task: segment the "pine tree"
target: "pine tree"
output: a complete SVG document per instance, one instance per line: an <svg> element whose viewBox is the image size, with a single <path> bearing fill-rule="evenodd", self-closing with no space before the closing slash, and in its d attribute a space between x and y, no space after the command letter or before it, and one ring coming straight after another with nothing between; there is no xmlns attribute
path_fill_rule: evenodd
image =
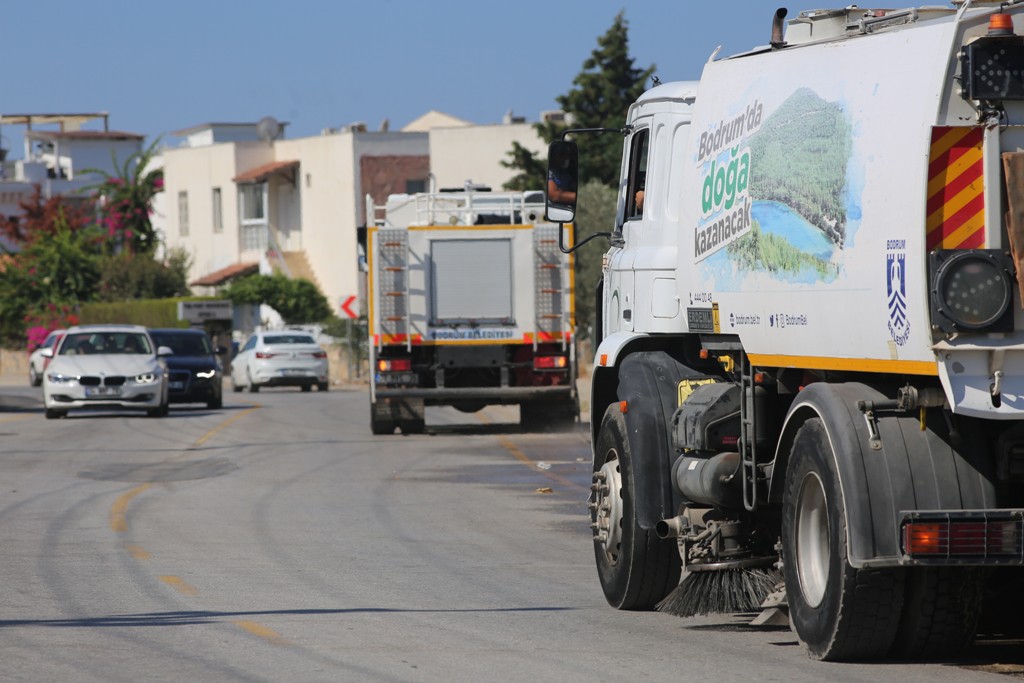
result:
<svg viewBox="0 0 1024 683"><path fill-rule="evenodd" d="M644 69L636 68L628 50L628 25L621 11L607 32L598 39L598 46L584 62L582 71L577 75L569 92L556 98L559 105L570 117L574 128L621 127L624 123L628 108L644 91L655 69L654 65ZM579 158L581 183L596 178L609 187L616 187L619 174L623 140L621 136L607 133L588 137L581 146ZM546 186L546 159L538 159L528 150L515 144L503 166L521 171L504 186L508 189L530 189ZM533 126L544 141L556 140L567 126L563 123L541 122Z"/></svg>

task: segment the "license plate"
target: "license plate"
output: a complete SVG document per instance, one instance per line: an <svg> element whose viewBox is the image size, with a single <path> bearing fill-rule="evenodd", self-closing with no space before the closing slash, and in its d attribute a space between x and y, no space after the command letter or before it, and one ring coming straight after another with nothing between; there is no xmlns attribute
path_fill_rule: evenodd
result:
<svg viewBox="0 0 1024 683"><path fill-rule="evenodd" d="M414 373L404 373L388 372L388 373L378 373L378 382L390 385L416 385L418 382L418 375Z"/></svg>
<svg viewBox="0 0 1024 683"><path fill-rule="evenodd" d="M173 381L169 383L169 388L173 390L180 390L184 388L184 382L180 381Z"/></svg>
<svg viewBox="0 0 1024 683"><path fill-rule="evenodd" d="M97 397L116 396L120 394L120 387L104 386L99 386L97 387L87 387L85 390L86 397Z"/></svg>
<svg viewBox="0 0 1024 683"><path fill-rule="evenodd" d="M285 376L304 376L307 374L305 370L291 369L285 369L280 372Z"/></svg>

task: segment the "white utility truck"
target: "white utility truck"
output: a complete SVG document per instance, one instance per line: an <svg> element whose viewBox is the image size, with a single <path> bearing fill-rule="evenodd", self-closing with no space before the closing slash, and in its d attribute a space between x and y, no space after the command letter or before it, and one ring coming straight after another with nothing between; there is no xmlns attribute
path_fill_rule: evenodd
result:
<svg viewBox="0 0 1024 683"><path fill-rule="evenodd" d="M1024 317L1018 273L1024 240L1024 4L967 2L944 8L813 10L787 21L784 8L765 18L767 45L726 59L712 55L699 81L656 84L628 110L617 217L597 302L602 321L592 380L593 494L590 503L598 574L609 604L622 609L659 608L682 615L771 607L762 618L787 618L812 657L829 660L950 656L976 636L984 596L1021 583L1024 560ZM558 160L588 153L582 129L552 143L549 174L559 172ZM571 222L575 201L556 203L548 196L547 217ZM1013 608L997 601L991 617ZM566 173L581 183L575 164Z"/></svg>
<svg viewBox="0 0 1024 683"><path fill-rule="evenodd" d="M489 404L519 404L521 422L525 427L563 426L578 420L577 371L575 350L572 259L560 250L560 226L545 222L543 192L484 192L468 183L463 190L390 196L384 206L377 206L367 196L368 235L371 429L376 434L423 432L426 405L447 405L471 413Z"/></svg>

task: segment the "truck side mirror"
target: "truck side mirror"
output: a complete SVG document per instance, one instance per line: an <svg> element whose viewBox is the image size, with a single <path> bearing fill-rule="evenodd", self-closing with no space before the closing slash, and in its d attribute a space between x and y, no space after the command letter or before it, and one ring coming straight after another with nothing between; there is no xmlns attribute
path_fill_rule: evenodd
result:
<svg viewBox="0 0 1024 683"><path fill-rule="evenodd" d="M548 157L548 170L546 192L546 217L548 221L560 223L572 222L575 216L578 182L578 148L573 141L557 140L550 143Z"/></svg>

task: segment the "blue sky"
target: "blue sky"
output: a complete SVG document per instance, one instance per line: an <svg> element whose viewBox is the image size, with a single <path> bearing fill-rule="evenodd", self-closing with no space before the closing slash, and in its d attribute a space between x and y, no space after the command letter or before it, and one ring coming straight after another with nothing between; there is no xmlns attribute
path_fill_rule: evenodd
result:
<svg viewBox="0 0 1024 683"><path fill-rule="evenodd" d="M509 109L533 122L542 110L553 109L620 10L626 13L632 55L640 68L655 64L661 81L695 79L714 48L720 44L724 55L767 43L776 4L747 0L650 0L628 3L623 0L518 0L514 2L447 0L369 0L362 2L179 0L158 3L151 0L20 0L4 3L1 40L6 64L0 77L0 114L109 111L111 128L155 136L210 121L255 121L267 115L289 122L288 138L319 134L321 129L363 120L372 131L386 118L394 131L432 108L478 123L498 123ZM20 127L0 129L15 158L21 156Z"/></svg>

